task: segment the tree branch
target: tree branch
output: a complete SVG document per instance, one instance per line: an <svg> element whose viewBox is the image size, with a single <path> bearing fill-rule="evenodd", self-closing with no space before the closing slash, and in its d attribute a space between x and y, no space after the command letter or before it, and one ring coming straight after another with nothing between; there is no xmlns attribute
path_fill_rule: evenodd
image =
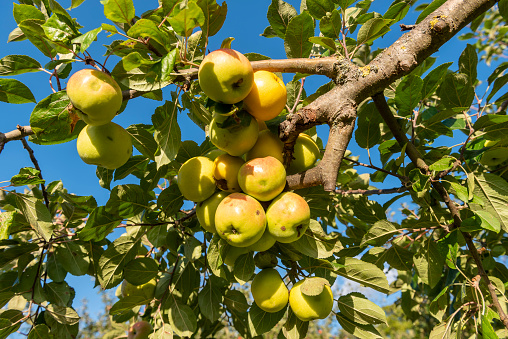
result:
<svg viewBox="0 0 508 339"><path fill-rule="evenodd" d="M18 125L17 129L9 132L5 133L0 132L0 153L2 152L6 143L13 140L20 140L25 137L34 134L30 126L22 126Z"/></svg>

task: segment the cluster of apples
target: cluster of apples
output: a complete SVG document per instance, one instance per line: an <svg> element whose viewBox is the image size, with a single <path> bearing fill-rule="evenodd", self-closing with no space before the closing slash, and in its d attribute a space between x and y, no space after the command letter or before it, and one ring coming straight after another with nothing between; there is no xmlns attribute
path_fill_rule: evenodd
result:
<svg viewBox="0 0 508 339"><path fill-rule="evenodd" d="M110 169L115 169L125 164L132 154L132 143L130 135L123 127L111 121L115 117L121 106L123 98L121 89L114 79L104 72L93 69L83 69L73 74L68 81L66 90L69 98L78 116L87 124L78 135L77 142L77 150L80 157L85 163L96 165Z"/></svg>
<svg viewBox="0 0 508 339"><path fill-rule="evenodd" d="M197 202L196 213L199 222L206 231L217 234L229 244L224 259L225 264L232 267L239 256L249 252L259 252L256 256L270 249L276 242L287 243L295 242L304 235L310 223L310 208L306 201L296 193L285 190L287 172L283 164L283 145L279 138L268 129L265 122L278 116L285 107L287 96L285 85L276 74L265 71L254 71L249 61L243 54L231 49L220 49L208 54L201 63L198 73L200 87L209 98L215 102L215 111L208 130L210 140L217 148L206 155L194 157L183 163L179 170L177 181L180 190L185 199ZM323 287L316 295L309 296L299 290L303 280L293 285L290 293L271 261L266 261L257 267L263 268L254 278L251 291L256 304L266 312L278 312L289 303L294 313L303 321L326 317L330 313L333 302L330 286ZM295 145L294 159L288 169L288 173L297 173L313 167L320 156L320 149L309 135L300 134Z"/></svg>

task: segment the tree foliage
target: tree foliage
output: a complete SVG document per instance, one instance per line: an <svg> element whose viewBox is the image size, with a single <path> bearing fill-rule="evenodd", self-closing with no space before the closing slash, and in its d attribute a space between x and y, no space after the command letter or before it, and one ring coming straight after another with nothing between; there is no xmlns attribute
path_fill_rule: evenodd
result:
<svg viewBox="0 0 508 339"><path fill-rule="evenodd" d="M266 10L269 25L261 35L279 40L288 58L280 61L255 53L246 53L254 69L293 74L293 79L287 83L288 99L285 111L266 124L284 141L285 164L289 165L296 137L305 130L322 146L323 156L315 168L287 177L287 188L301 194L310 205L312 221L305 235L293 244L278 243L267 252L277 257L288 287L307 276L321 277L331 285L343 278L387 295L396 294L396 303L383 309L360 292L336 293L333 310L322 330L340 325L342 334L362 338L401 337L394 332L406 330L407 337L452 338L475 336L498 339L507 335L506 292L508 273L504 258L508 228L508 162L488 162L488 156L505 157L508 143L504 128L508 123L507 62L498 62L506 57L508 0L435 0L430 3L394 0L382 14L370 10L371 0L305 0L298 9L281 0L273 0ZM104 290L119 289L124 280L137 286L156 278L154 298L117 295L108 311L110 319L101 318L100 335L117 335L126 328L125 323L148 319L154 327L152 338L223 336L233 332L243 337L259 336L302 338L315 332L318 325L300 321L288 307L274 314L263 311L249 298L249 285L256 271L253 251L241 255L234 266L224 264L229 247L222 239L201 229L193 207L188 208L174 179L181 165L191 157L203 155L214 148L207 138L202 144L182 139L177 116L186 113L206 134L213 112L197 81L197 68L210 47L208 38L220 31L227 14L227 4L210 0L161 0L153 10L138 14L133 0L103 1L105 23L89 31L79 25L71 10L85 2L74 0L67 10L55 0L20 0L12 6L17 26L9 33L9 43L27 40L45 56L37 60L27 55L5 55L0 60L0 101L11 104L36 103L29 86L22 82L24 72L46 72L50 79L47 97L37 102L30 116L30 125L0 133L0 152L11 142L22 142L34 165L20 169L0 191L0 335L5 338L26 324L28 337L78 338L80 318L89 325L88 315L77 312L74 288L67 283L69 276L89 276ZM129 101L141 96L161 102L151 115L151 124L136 123L127 127L136 151L126 164L115 170L97 167L98 184L111 193L107 202L101 207L93 196L79 196L68 192L61 181L46 182L30 144L48 145L73 141L85 124L78 118L62 85L80 62L110 73L123 89L123 110L129 110ZM406 32L388 47L375 50L371 47L405 18L411 8L420 12L414 25L400 25ZM432 55L457 34L469 43L457 60L438 60ZM105 58L87 52L99 34L113 37L104 50ZM305 78L318 74L330 78L312 94L305 91ZM346 150L351 143L369 152L367 160ZM328 123L329 131L325 145L314 127ZM495 65L490 74L479 74L478 64ZM377 188L383 181L395 183L393 188ZM387 280L387 271L397 272L394 281ZM84 333L94 334L93 326L86 326ZM389 213L400 206L399 215ZM116 183L128 177L129 183ZM115 65L105 63L111 57Z"/></svg>

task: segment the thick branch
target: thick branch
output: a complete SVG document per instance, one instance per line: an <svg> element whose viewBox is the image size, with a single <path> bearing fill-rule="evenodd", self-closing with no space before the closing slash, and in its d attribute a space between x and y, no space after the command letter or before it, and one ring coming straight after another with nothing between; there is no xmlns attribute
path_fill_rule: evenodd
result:
<svg viewBox="0 0 508 339"><path fill-rule="evenodd" d="M13 140L20 140L25 137L34 134L30 126L20 126L18 125L17 129L9 132L5 133L0 132L0 154L2 151L6 143Z"/></svg>

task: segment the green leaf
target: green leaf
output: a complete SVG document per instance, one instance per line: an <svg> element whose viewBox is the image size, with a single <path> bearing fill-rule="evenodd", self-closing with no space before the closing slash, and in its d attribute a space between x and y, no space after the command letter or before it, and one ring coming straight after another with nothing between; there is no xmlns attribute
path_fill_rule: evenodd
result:
<svg viewBox="0 0 508 339"><path fill-rule="evenodd" d="M490 101L495 94L508 83L508 74L506 74L500 77L495 80L492 89L487 98L487 101Z"/></svg>
<svg viewBox="0 0 508 339"><path fill-rule="evenodd" d="M481 320L482 338L487 339L499 339L499 338L493 328L491 321L484 315L482 315Z"/></svg>
<svg viewBox="0 0 508 339"><path fill-rule="evenodd" d="M413 253L410 251L402 247L395 244L393 244L390 248L386 253L385 258L386 256L386 262L392 267L398 270L404 270L409 271L412 269L413 261Z"/></svg>
<svg viewBox="0 0 508 339"><path fill-rule="evenodd" d="M433 94L444 79L448 71L449 66L454 62L449 62L438 66L427 74L423 80L422 93L422 99L427 99Z"/></svg>
<svg viewBox="0 0 508 339"><path fill-rule="evenodd" d="M130 24L135 16L135 11L133 3L133 0L101 0L101 2L104 6L104 14L106 18L114 22Z"/></svg>
<svg viewBox="0 0 508 339"><path fill-rule="evenodd" d="M306 12L304 12L299 15L293 17L287 26L284 39L284 45L287 57L290 58L306 58L310 55L312 48L312 44L308 39L314 36L314 23L312 17Z"/></svg>
<svg viewBox="0 0 508 339"><path fill-rule="evenodd" d="M274 32L282 39L285 39L286 31L289 23L292 19L298 15L298 14L294 7L288 3L284 1L280 0L273 0L268 9L267 18L269 23Z"/></svg>
<svg viewBox="0 0 508 339"><path fill-rule="evenodd" d="M214 275L218 277L225 278L226 274L223 267L223 259L222 259L226 246L224 246L225 242L215 233L209 244L207 251L207 260L208 266L211 271Z"/></svg>
<svg viewBox="0 0 508 339"><path fill-rule="evenodd" d="M336 316L337 320L344 330L357 338L362 339L381 339L383 338L376 328L372 325L367 325L356 323L353 321L342 315L342 313L338 313Z"/></svg>
<svg viewBox="0 0 508 339"><path fill-rule="evenodd" d="M74 44L78 44L79 46L79 51L82 53L87 50L92 43L93 42L97 40L97 37L99 33L103 30L101 26L97 28L92 30L73 39L72 42Z"/></svg>
<svg viewBox="0 0 508 339"><path fill-rule="evenodd" d="M169 47L170 41L168 34L164 32L152 21L148 19L140 19L129 29L127 33L130 37L137 38L149 38L155 41L161 45L166 49Z"/></svg>
<svg viewBox="0 0 508 339"><path fill-rule="evenodd" d="M223 292L221 288L217 278L214 276L210 276L205 285L201 290L198 295L198 302L201 313L208 319L212 322L217 321L221 315L220 305L223 301Z"/></svg>
<svg viewBox="0 0 508 339"><path fill-rule="evenodd" d="M358 127L355 132L355 139L358 144L358 146L366 149L370 149L379 143L381 139L381 132L380 128L383 123L383 120L376 108L373 102L372 102L362 105L358 112L358 121L357 123Z"/></svg>
<svg viewBox="0 0 508 339"><path fill-rule="evenodd" d="M158 146L153 136L153 132L150 130L154 127L150 125L140 124L134 124L126 128L127 131L131 136L132 141L135 148L143 155L152 160L156 159L154 156Z"/></svg>
<svg viewBox="0 0 508 339"><path fill-rule="evenodd" d="M325 286L330 286L330 283L325 278L317 277L307 277L303 282L300 287L300 290L304 295L309 296L316 296L322 293L325 288Z"/></svg>
<svg viewBox="0 0 508 339"><path fill-rule="evenodd" d="M199 5L204 15L204 22L201 26L204 35L209 37L214 35L219 32L226 18L227 10L227 5L225 1L219 6L216 2L216 0L198 0L197 4Z"/></svg>
<svg viewBox="0 0 508 339"><path fill-rule="evenodd" d="M70 286L65 282L49 282L44 287L44 292L49 302L63 307L68 306L69 301L71 301L71 297L73 292Z"/></svg>
<svg viewBox="0 0 508 339"><path fill-rule="evenodd" d="M193 2L188 2L185 7L177 6L171 15L168 19L168 21L175 32L181 36L185 37L189 37L192 33L193 29L199 26L203 26L205 22L205 16L202 10L197 3Z"/></svg>
<svg viewBox="0 0 508 339"><path fill-rule="evenodd" d="M36 60L28 56L24 55L9 55L0 59L0 76L8 76L17 75L30 72L37 72L42 70L41 64Z"/></svg>
<svg viewBox="0 0 508 339"><path fill-rule="evenodd" d="M72 325L62 324L55 319L49 312L44 312L44 321L51 329L51 333L55 338L62 339L71 339L77 337L79 330L79 322Z"/></svg>
<svg viewBox="0 0 508 339"><path fill-rule="evenodd" d="M55 49L55 45L53 44L46 38L44 30L42 26L45 22L45 20L33 19L27 19L18 24L19 27L26 37L36 47L46 56L52 58L56 56L57 52ZM66 51L60 51L64 53L68 51Z"/></svg>
<svg viewBox="0 0 508 339"><path fill-rule="evenodd" d="M235 311L241 313L246 313L249 307L249 305L245 296L243 293L237 290L227 290L224 297L224 303L226 306L230 311Z"/></svg>
<svg viewBox="0 0 508 339"><path fill-rule="evenodd" d="M283 335L284 333L285 338L290 339L300 339L305 338L308 331L309 323L308 321L303 321L298 318L293 312L290 307L288 310L288 316L287 320L282 329Z"/></svg>
<svg viewBox="0 0 508 339"><path fill-rule="evenodd" d="M124 268L124 272L125 280L134 285L138 286L144 284L148 282L152 279L157 276L159 265L156 260L148 257L144 257L142 258L136 258L126 264Z"/></svg>
<svg viewBox="0 0 508 339"><path fill-rule="evenodd" d="M174 184L171 185L160 193L157 199L157 206L163 211L166 216L171 216L176 214L180 209L183 205L184 198L179 189L178 185Z"/></svg>
<svg viewBox="0 0 508 339"><path fill-rule="evenodd" d="M16 186L33 185L44 184L45 180L42 179L40 175L40 171L30 167L25 167L20 169L19 173L11 178L11 185Z"/></svg>
<svg viewBox="0 0 508 339"><path fill-rule="evenodd" d="M53 339L54 337L51 333L50 335L50 330L47 325L43 324L39 324L34 327L31 330L28 335L27 339Z"/></svg>
<svg viewBox="0 0 508 339"><path fill-rule="evenodd" d="M189 337L196 331L197 327L197 320L195 315L192 309L188 305L182 304L179 302L174 302L170 308L168 316L172 328L176 334L182 337Z"/></svg>
<svg viewBox="0 0 508 339"><path fill-rule="evenodd" d="M339 259L337 263L344 266L335 270L336 273L346 278L359 283L365 286L372 288L377 291L387 294L391 293L389 285L386 277L382 270L375 265L355 258L345 257Z"/></svg>
<svg viewBox="0 0 508 339"><path fill-rule="evenodd" d="M307 0L306 3L307 9L309 12L314 18L319 20L335 9L334 1L330 0Z"/></svg>
<svg viewBox="0 0 508 339"><path fill-rule="evenodd" d="M448 321L444 321L446 322L441 323L433 328L431 332L430 331L429 339L446 339L450 338L450 335L452 327L451 325L450 327Z"/></svg>
<svg viewBox="0 0 508 339"><path fill-rule="evenodd" d="M447 1L445 0L435 0L427 6L418 17L416 21L416 24L420 23L422 20L426 18L429 14L433 12L443 4Z"/></svg>
<svg viewBox="0 0 508 339"><path fill-rule="evenodd" d="M63 242L56 246L56 258L62 265L65 270L75 276L80 276L86 274L88 270L90 264L90 260L89 255L84 246L75 241L71 241L69 242Z"/></svg>
<svg viewBox="0 0 508 339"><path fill-rule="evenodd" d="M0 212L0 240L4 240L9 238L10 232L11 229L14 224L15 214L17 212L11 211L6 211L4 212Z"/></svg>
<svg viewBox="0 0 508 339"><path fill-rule="evenodd" d="M105 206L99 206L93 210L86 222L85 227L78 232L79 238L84 241L101 241L118 226L122 222L122 218L114 214L108 213Z"/></svg>
<svg viewBox="0 0 508 339"><path fill-rule="evenodd" d="M333 2L338 3L341 9L345 10L357 0L338 0Z"/></svg>
<svg viewBox="0 0 508 339"><path fill-rule="evenodd" d="M17 80L13 79L0 79L0 101L1 101L13 104L21 104L25 103L36 102L35 98L29 88L21 82Z"/></svg>
<svg viewBox="0 0 508 339"><path fill-rule="evenodd" d="M337 300L338 307L341 313L350 320L362 325L375 324L387 324L386 316L384 311L381 307L370 301L363 295L357 292L353 292L346 295L342 296Z"/></svg>
<svg viewBox="0 0 508 339"><path fill-rule="evenodd" d="M337 39L341 36L342 22L341 15L338 10L334 9L333 11L322 18L319 23L319 27L322 34L326 37L333 39Z"/></svg>
<svg viewBox="0 0 508 339"><path fill-rule="evenodd" d="M328 49L333 52L337 51L336 50L336 48L334 40L330 38L326 37L312 37L308 40L314 44L316 44Z"/></svg>
<svg viewBox="0 0 508 339"><path fill-rule="evenodd" d="M466 74L456 73L452 73L447 75L441 84L438 89L438 94L441 98L441 101L444 106L457 112L469 109L474 99L474 89Z"/></svg>
<svg viewBox="0 0 508 339"><path fill-rule="evenodd" d="M44 240L49 241L53 232L54 226L52 222L52 217L48 209L41 200L31 196L19 194L16 194L16 201L19 208L29 223Z"/></svg>
<svg viewBox="0 0 508 339"><path fill-rule="evenodd" d="M123 235L118 238L108 246L107 250L102 254L99 260L99 271L98 277L102 288L107 289L111 288L119 284L123 278L123 270L125 263L131 261L137 254L137 250L139 246L140 239L135 239L126 235Z"/></svg>
<svg viewBox="0 0 508 339"><path fill-rule="evenodd" d="M51 304L46 307L46 312L58 322L62 324L68 325L72 325L78 323L80 318L76 311L69 307L64 307L52 304Z"/></svg>
<svg viewBox="0 0 508 339"><path fill-rule="evenodd" d="M439 250L438 246L435 241L430 237L423 245L415 255L413 259L416 271L417 271L419 276L423 283L428 284L431 288L435 287L441 278L445 261L445 257Z"/></svg>
<svg viewBox="0 0 508 339"><path fill-rule="evenodd" d="M157 168L169 163L175 159L179 149L181 141L181 132L177 120L178 108L177 103L167 101L164 105L157 108L152 116L152 121L155 128L154 138L159 147L155 155L155 160L157 164Z"/></svg>
<svg viewBox="0 0 508 339"><path fill-rule="evenodd" d="M237 259L234 264L234 268L233 272L235 277L238 282L242 285L251 279L254 273L255 269L255 265L252 252L251 252L240 255Z"/></svg>
<svg viewBox="0 0 508 339"><path fill-rule="evenodd" d="M76 122L77 115L71 114L67 108L70 102L64 90L53 94L38 102L31 114L30 119L30 125L35 133L35 137L31 137L30 141L39 144L51 144L67 142L76 138L81 130L86 125L81 121Z"/></svg>
<svg viewBox="0 0 508 339"><path fill-rule="evenodd" d="M341 245L337 239L332 237L327 237L324 233L320 224L315 219L311 219L309 226L305 234L294 243L293 244L296 250L313 258L326 258L331 256L335 251L340 249Z"/></svg>
<svg viewBox="0 0 508 339"><path fill-rule="evenodd" d="M79 35L79 33L73 22L69 19L66 16L54 13L42 26L46 36L51 40L61 42L66 42L71 40Z"/></svg>
<svg viewBox="0 0 508 339"><path fill-rule="evenodd" d="M478 58L475 47L469 44L468 43L466 47L459 58L459 73L462 73L468 75L471 84L474 84L477 78L477 70Z"/></svg>
<svg viewBox="0 0 508 339"><path fill-rule="evenodd" d="M44 20L46 19L43 13L34 6L26 4L18 4L14 3L13 10L13 17L17 24L19 24L23 21L27 19L33 19Z"/></svg>
<svg viewBox="0 0 508 339"><path fill-rule="evenodd" d="M149 207L148 201L151 200L147 193L138 185L132 184L126 184L122 185L119 185L113 188L111 192L110 197L106 205L106 212L113 213L125 218L128 218L138 214Z"/></svg>
<svg viewBox="0 0 508 339"><path fill-rule="evenodd" d="M455 160L454 158L446 157L444 157L431 164L429 167L429 170L434 171L443 171L451 169Z"/></svg>
<svg viewBox="0 0 508 339"><path fill-rule="evenodd" d="M501 225L498 219L493 216L493 215L486 211L480 210L476 211L474 211L475 214L480 217L481 221L481 227L488 230L492 231L496 233L499 233L501 229Z"/></svg>
<svg viewBox="0 0 508 339"><path fill-rule="evenodd" d="M274 328L277 323L281 320L284 315L286 311L286 307L279 311L274 313L269 313L262 310L254 303L253 303L248 313L248 322L249 330L253 338L269 331Z"/></svg>
<svg viewBox="0 0 508 339"><path fill-rule="evenodd" d="M387 220L379 220L371 227L363 237L360 246L370 245L379 246L383 245L391 238L396 234L400 232L397 228L395 224L392 223Z"/></svg>
<svg viewBox="0 0 508 339"><path fill-rule="evenodd" d="M385 34L390 30L389 25L394 21L391 19L373 18L370 19L361 26L358 32L357 39L357 45L365 44L369 44L379 37Z"/></svg>
<svg viewBox="0 0 508 339"><path fill-rule="evenodd" d="M120 315L125 314L131 311L135 307L141 305L145 305L149 303L154 298L149 298L144 295L131 295L122 298L115 303L113 305L110 309L109 312L110 315Z"/></svg>
<svg viewBox="0 0 508 339"><path fill-rule="evenodd" d="M28 253L35 251L39 248L37 244L30 243L24 243L26 244L12 245L5 249L1 252L0 261L0 268L1 268L8 264L12 261Z"/></svg>
<svg viewBox="0 0 508 339"><path fill-rule="evenodd" d="M508 232L508 211L506 207L508 203L508 184L504 179L494 174L484 173L475 175L475 185L474 194L480 198L484 205L474 204L470 204L471 209L476 212L481 211L487 212L500 222L502 229L506 232Z"/></svg>
<svg viewBox="0 0 508 339"><path fill-rule="evenodd" d="M422 90L424 82L420 77L410 74L403 79L399 84L396 89L395 94L395 101L397 106L399 110L399 115L404 116L412 115L414 109L419 103L422 98Z"/></svg>
<svg viewBox="0 0 508 339"><path fill-rule="evenodd" d="M115 170L114 175L114 180L120 180L126 178L130 174L137 171L145 172L146 166L149 161L145 156L141 155L136 155L130 157L125 164Z"/></svg>
<svg viewBox="0 0 508 339"><path fill-rule="evenodd" d="M193 237L188 237L184 242L184 254L187 259L191 262L193 262L201 258L202 250L202 243L197 239Z"/></svg>
<svg viewBox="0 0 508 339"><path fill-rule="evenodd" d="M383 16L384 19L394 19L394 23L399 21L403 19L406 15L408 12L411 5L410 3L406 3L405 1L399 2L395 0L390 6Z"/></svg>

